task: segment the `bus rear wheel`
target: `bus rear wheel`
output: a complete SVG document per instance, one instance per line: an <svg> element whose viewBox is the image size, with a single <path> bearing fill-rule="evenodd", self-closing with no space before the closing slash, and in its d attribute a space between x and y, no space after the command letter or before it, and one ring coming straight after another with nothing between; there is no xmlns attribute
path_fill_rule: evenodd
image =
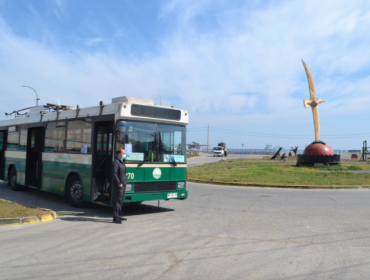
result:
<svg viewBox="0 0 370 280"><path fill-rule="evenodd" d="M83 186L81 181L79 177L75 175L68 180L66 188L66 196L68 201L73 207L80 208L85 207L87 206L85 201L83 201Z"/></svg>
<svg viewBox="0 0 370 280"><path fill-rule="evenodd" d="M14 167L13 166L9 172L8 181L9 179L9 186L13 189L11 190L17 191L22 190L22 188L21 186L17 184L17 176L16 171Z"/></svg>

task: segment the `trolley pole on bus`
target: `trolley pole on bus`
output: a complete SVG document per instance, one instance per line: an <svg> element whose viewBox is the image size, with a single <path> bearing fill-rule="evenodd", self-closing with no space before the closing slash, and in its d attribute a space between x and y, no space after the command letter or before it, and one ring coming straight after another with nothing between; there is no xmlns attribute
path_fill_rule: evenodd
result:
<svg viewBox="0 0 370 280"><path fill-rule="evenodd" d="M36 94L36 106L38 106L38 100L40 100L40 98L38 98L38 94L37 94L36 90L29 86L21 86L23 87L27 87L32 89L32 91L33 89Z"/></svg>

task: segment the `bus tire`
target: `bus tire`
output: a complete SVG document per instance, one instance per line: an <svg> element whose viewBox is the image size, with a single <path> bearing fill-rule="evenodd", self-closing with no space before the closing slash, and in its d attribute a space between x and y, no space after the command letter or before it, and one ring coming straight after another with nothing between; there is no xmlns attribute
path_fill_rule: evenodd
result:
<svg viewBox="0 0 370 280"><path fill-rule="evenodd" d="M66 187L66 197L69 203L74 207L79 208L86 207L87 205L85 201L83 201L83 186L79 176L75 175L68 180Z"/></svg>
<svg viewBox="0 0 370 280"><path fill-rule="evenodd" d="M14 167L12 167L9 172L8 181L9 179L9 185L13 191L18 191L22 190L22 188L21 186L17 184L17 175L16 171Z"/></svg>

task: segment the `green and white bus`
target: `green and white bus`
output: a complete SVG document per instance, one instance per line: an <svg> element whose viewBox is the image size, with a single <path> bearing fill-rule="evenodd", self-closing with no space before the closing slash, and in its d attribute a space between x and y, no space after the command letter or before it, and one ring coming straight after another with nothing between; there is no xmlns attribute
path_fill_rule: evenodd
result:
<svg viewBox="0 0 370 280"><path fill-rule="evenodd" d="M127 183L124 203L139 203L144 201L176 199L185 200L188 195L186 188L187 170L186 147L186 127L189 118L188 111L156 105L152 100L124 96L112 99L112 104L105 105L101 101L99 106L83 108L49 104L42 106L27 108L28 112L19 114L26 109L11 112L18 117L0 121L0 171L0 179L7 181L9 186L15 191L20 190L25 186L64 196L74 207L83 207L88 202L112 206L113 197L111 165L118 147L126 150Z"/></svg>

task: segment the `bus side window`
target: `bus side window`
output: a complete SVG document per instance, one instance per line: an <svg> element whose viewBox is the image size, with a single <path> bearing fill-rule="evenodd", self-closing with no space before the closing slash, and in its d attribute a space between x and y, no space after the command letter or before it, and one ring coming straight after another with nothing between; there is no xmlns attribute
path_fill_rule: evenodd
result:
<svg viewBox="0 0 370 280"><path fill-rule="evenodd" d="M18 126L10 126L12 127L8 127L8 133L7 150L10 151L18 151L19 149L19 133Z"/></svg>
<svg viewBox="0 0 370 280"><path fill-rule="evenodd" d="M27 147L27 139L28 129L27 125L21 125L20 128L20 137L19 150L22 151L26 151Z"/></svg>
<svg viewBox="0 0 370 280"><path fill-rule="evenodd" d="M65 152L65 122L63 121L58 121L57 123L55 122L48 123L47 126L45 136L45 152Z"/></svg>
<svg viewBox="0 0 370 280"><path fill-rule="evenodd" d="M70 153L80 153L91 154L91 143L92 125L92 121L89 117L84 119L74 120L68 121L67 142L67 151Z"/></svg>

